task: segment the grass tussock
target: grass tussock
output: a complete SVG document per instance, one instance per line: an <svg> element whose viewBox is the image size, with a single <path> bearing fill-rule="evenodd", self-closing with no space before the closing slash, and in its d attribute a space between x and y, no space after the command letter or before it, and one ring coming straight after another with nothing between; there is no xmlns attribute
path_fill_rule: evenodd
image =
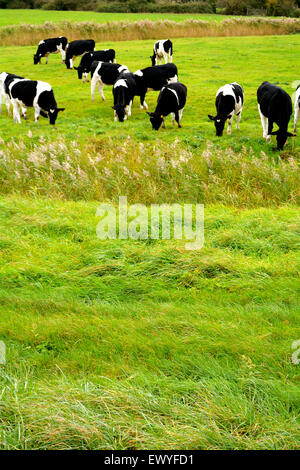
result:
<svg viewBox="0 0 300 470"><path fill-rule="evenodd" d="M42 37L61 35L66 35L69 40L92 37L97 41L108 41L141 40L162 37L170 37L174 38L216 36L239 36L296 34L300 32L300 19L292 18L262 18L252 17L250 18L234 18L226 19L220 22L188 19L179 23L175 21L165 20L154 21L144 20L132 22L126 21L117 21L105 23L85 22L73 23L69 21L63 21L58 23L48 22L41 24L24 24L5 26L0 29L0 41L2 45L16 46L33 45L39 42Z"/></svg>
<svg viewBox="0 0 300 470"><path fill-rule="evenodd" d="M220 149L208 141L204 149L188 149L177 139L171 144L166 144L160 141L154 143L139 143L130 136L122 142L116 143L110 139L94 139L86 146L81 146L73 140L69 142L61 136L55 141L46 140L43 136L25 145L24 140L4 142L0 143L0 190L3 195L13 192L30 195L43 195L54 198L96 200L114 200L120 194L127 195L130 201L148 204L163 201L219 203L237 206L270 206L285 203L296 203L299 172L298 162L291 157L276 163L262 151L258 157L251 148L242 147L240 153L230 148Z"/></svg>

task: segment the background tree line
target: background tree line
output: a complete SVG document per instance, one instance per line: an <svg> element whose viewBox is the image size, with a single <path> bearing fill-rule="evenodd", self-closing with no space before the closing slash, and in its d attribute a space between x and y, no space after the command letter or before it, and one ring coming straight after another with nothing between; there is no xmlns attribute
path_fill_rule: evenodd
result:
<svg viewBox="0 0 300 470"><path fill-rule="evenodd" d="M217 13L243 15L249 15L260 14L272 16L300 16L300 0L191 0L119 0L0 0L0 8L37 8L59 10L88 10L114 12L159 12L164 13L168 12L181 13Z"/></svg>

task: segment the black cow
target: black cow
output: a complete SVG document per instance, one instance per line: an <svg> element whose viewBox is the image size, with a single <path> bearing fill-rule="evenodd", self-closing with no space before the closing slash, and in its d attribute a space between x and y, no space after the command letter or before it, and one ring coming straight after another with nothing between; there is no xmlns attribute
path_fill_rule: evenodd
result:
<svg viewBox="0 0 300 470"><path fill-rule="evenodd" d="M177 77L178 73L177 68L175 64L165 64L161 65L149 67L139 70L134 73L134 77L136 81L137 89L137 94L140 98L141 109L145 108L148 109L148 107L145 101L145 96L148 90L160 91L167 83L172 82L177 82Z"/></svg>
<svg viewBox="0 0 300 470"><path fill-rule="evenodd" d="M105 99L103 89L103 85L114 85L121 73L125 72L129 72L128 68L124 65L113 63L109 63L94 61L91 66L91 96L93 101L95 98L95 90L98 83L99 91L103 101Z"/></svg>
<svg viewBox="0 0 300 470"><path fill-rule="evenodd" d="M86 53L82 56L79 66L74 68L78 73L78 79L82 79L82 81L87 81L88 74L91 70L91 66L94 61L99 61L109 63L115 62L115 50L111 49L102 50Z"/></svg>
<svg viewBox="0 0 300 470"><path fill-rule="evenodd" d="M172 122L174 126L174 117L180 129L181 125L181 119L187 96L187 89L185 85L181 83L177 82L175 83L171 83L162 88L158 97L157 105L155 111L152 113L148 113L150 117L150 121L152 125L153 129L158 130L163 122L163 128L165 128L165 117L172 113Z"/></svg>
<svg viewBox="0 0 300 470"><path fill-rule="evenodd" d="M14 74L10 74L3 71L0 75L0 113L2 113L2 105L3 101L5 101L7 109L8 114L10 114L10 107L11 103L9 93L9 86L11 82L17 79L20 80L24 80L24 78L20 76Z"/></svg>
<svg viewBox="0 0 300 470"><path fill-rule="evenodd" d="M34 54L34 64L41 63L41 58L46 56L46 63L48 63L48 59L51 52L55 54L60 52L62 57L62 63L65 59L66 49L68 41L66 37L61 36L61 37L45 39L39 42L36 54Z"/></svg>
<svg viewBox="0 0 300 470"><path fill-rule="evenodd" d="M134 97L137 95L137 88L134 74L130 72L125 72L120 74L119 78L118 78L113 87L114 107L113 105L114 113L114 118L116 122L119 118L120 123L127 119L128 116L131 116L131 108Z"/></svg>
<svg viewBox="0 0 300 470"><path fill-rule="evenodd" d="M223 135L226 120L228 120L228 128L227 132L229 136L231 133L231 128L234 115L238 116L237 117L237 129L239 129L240 120L244 102L244 94L243 89L238 83L234 82L235 83L227 84L219 89L216 95L216 99L215 106L216 104L217 115L215 116L208 115L209 119L215 122L216 131L216 135L220 137Z"/></svg>
<svg viewBox="0 0 300 470"><path fill-rule="evenodd" d="M158 61L160 64L163 58L167 64L169 60L172 63L173 47L172 42L168 39L166 40L161 40L157 41L154 45L153 51L153 55L150 58L152 62L152 66L157 65L158 65Z"/></svg>
<svg viewBox="0 0 300 470"><path fill-rule="evenodd" d="M287 140L288 136L295 136L288 132L288 126L292 112L292 101L289 95L281 88L275 85L265 81L258 89L257 92L258 107L261 119L263 130L263 136L269 143L271 140L271 135L276 135L277 141L277 149L282 150ZM279 129L273 132L273 127L274 123L278 125Z"/></svg>
<svg viewBox="0 0 300 470"><path fill-rule="evenodd" d="M65 62L66 66L68 69L72 69L74 64L74 59L75 61L76 57L81 56L85 53L88 52L93 52L95 47L95 41L91 39L87 39L89 40L76 40L71 42L67 45L66 52L66 57Z"/></svg>
<svg viewBox="0 0 300 470"><path fill-rule="evenodd" d="M26 107L34 107L35 111L35 121L37 122L40 115L49 119L50 124L54 125L57 118L58 112L64 111L65 108L58 108L51 86L47 83L42 81L20 80L17 79L12 81L8 86L8 91L13 108L14 121L21 124L20 111L20 107L25 109L25 119L26 117Z"/></svg>

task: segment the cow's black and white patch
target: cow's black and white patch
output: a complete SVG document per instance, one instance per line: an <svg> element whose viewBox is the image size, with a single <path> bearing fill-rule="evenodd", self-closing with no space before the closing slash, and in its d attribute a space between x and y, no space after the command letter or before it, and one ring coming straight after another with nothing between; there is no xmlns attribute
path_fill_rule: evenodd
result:
<svg viewBox="0 0 300 470"><path fill-rule="evenodd" d="M185 85L179 82L171 83L162 88L159 95L156 108L153 113L148 113L150 117L150 121L152 125L153 129L158 130L163 122L163 127L165 127L165 117L172 113L172 120L173 126L175 119L178 124L178 127L181 127L181 120L184 107L186 103L187 93L187 89Z"/></svg>
<svg viewBox="0 0 300 470"><path fill-rule="evenodd" d="M89 40L76 40L71 42L67 45L66 52L66 57L65 62L66 66L68 69L72 69L74 65L74 61L77 57L81 56L85 53L89 52L93 52L95 47L95 41L91 39L87 39Z"/></svg>
<svg viewBox="0 0 300 470"><path fill-rule="evenodd" d="M102 100L106 100L103 92L103 85L114 85L120 75L125 72L129 72L128 68L124 65L101 62L94 61L91 66L91 96L93 101L95 98L95 90L98 83L99 92Z"/></svg>
<svg viewBox="0 0 300 470"><path fill-rule="evenodd" d="M21 124L20 112L20 108L25 109L32 106L35 110L35 121L37 122L40 115L49 118L50 124L54 125L57 118L58 112L64 111L65 108L58 108L57 105L52 88L48 83L40 81L33 81L25 79L21 80L15 79L8 86L8 91L13 108L14 121Z"/></svg>
<svg viewBox="0 0 300 470"><path fill-rule="evenodd" d="M239 129L240 120L244 102L244 95L243 88L237 83L235 82L231 84L226 84L217 91L215 105L216 105L217 115L213 116L209 115L209 118L215 123L216 131L216 135L220 137L223 133L226 121L228 120L228 128L227 132L229 136L231 133L231 128L234 115L238 116L237 117L237 129Z"/></svg>
<svg viewBox="0 0 300 470"><path fill-rule="evenodd" d="M9 86L13 81L20 80L24 80L24 78L20 76L14 74L10 74L3 71L0 75L0 113L2 113L2 106L3 102L5 102L7 109L8 114L10 114L10 110L11 102L9 92Z"/></svg>
<svg viewBox="0 0 300 470"><path fill-rule="evenodd" d="M152 62L152 66L160 64L164 58L165 63L172 62L173 58L173 47L172 42L168 39L164 39L166 40L161 40L157 41L154 45L153 52L153 54L150 58Z"/></svg>
<svg viewBox="0 0 300 470"><path fill-rule="evenodd" d="M78 78L83 81L87 81L88 74L91 70L91 66L94 61L99 61L107 63L111 63L115 62L115 49L107 49L103 50L85 53L82 57L79 66L74 68L78 73Z"/></svg>
<svg viewBox="0 0 300 470"><path fill-rule="evenodd" d="M258 107L261 119L263 130L263 136L269 143L271 140L271 135L276 135L277 141L277 149L282 150L287 140L288 136L292 136L294 135L288 132L288 126L292 112L292 101L289 95L281 88L266 81L258 88L257 93ZM273 131L274 124L277 124L279 128L277 131Z"/></svg>
<svg viewBox="0 0 300 470"><path fill-rule="evenodd" d="M136 83L135 78L133 74L129 72L125 72L120 74L119 78L118 78L113 87L114 107L113 105L114 113L114 117L115 121L120 120L118 121L122 122L127 119L128 116L131 116L131 108L134 98L137 94Z"/></svg>
<svg viewBox="0 0 300 470"><path fill-rule="evenodd" d="M164 86L170 82L177 82L177 78L178 74L177 68L175 64L166 64L162 65L154 66L138 70L134 74L135 79L137 87L137 95L140 96L140 101L141 109L145 108L148 109L148 107L145 101L145 96L147 91L151 90L160 91L162 88Z"/></svg>
<svg viewBox="0 0 300 470"><path fill-rule="evenodd" d="M66 37L61 36L61 37L45 39L39 42L37 50L34 56L34 64L41 63L41 58L46 56L46 63L48 63L49 56L52 52L54 54L61 53L63 63L65 58L67 44L68 42Z"/></svg>
<svg viewBox="0 0 300 470"><path fill-rule="evenodd" d="M294 107L294 131L296 134L297 130L297 126L299 118L300 108L300 84L297 88L295 96Z"/></svg>

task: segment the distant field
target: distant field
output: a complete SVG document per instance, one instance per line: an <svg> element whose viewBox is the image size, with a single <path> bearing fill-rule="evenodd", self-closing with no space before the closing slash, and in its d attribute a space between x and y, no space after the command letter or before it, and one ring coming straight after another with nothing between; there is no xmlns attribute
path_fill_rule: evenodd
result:
<svg viewBox="0 0 300 470"><path fill-rule="evenodd" d="M149 19L154 21L162 19L168 19L174 21L183 21L189 18L205 20L206 21L219 21L230 17L222 15L188 14L166 14L144 13L100 13L88 11L57 11L31 10L26 9L22 10L0 10L0 27L3 26L23 23L40 24L46 21L58 22L66 20L74 22L93 21L101 23L124 20L129 21L135 21Z"/></svg>

